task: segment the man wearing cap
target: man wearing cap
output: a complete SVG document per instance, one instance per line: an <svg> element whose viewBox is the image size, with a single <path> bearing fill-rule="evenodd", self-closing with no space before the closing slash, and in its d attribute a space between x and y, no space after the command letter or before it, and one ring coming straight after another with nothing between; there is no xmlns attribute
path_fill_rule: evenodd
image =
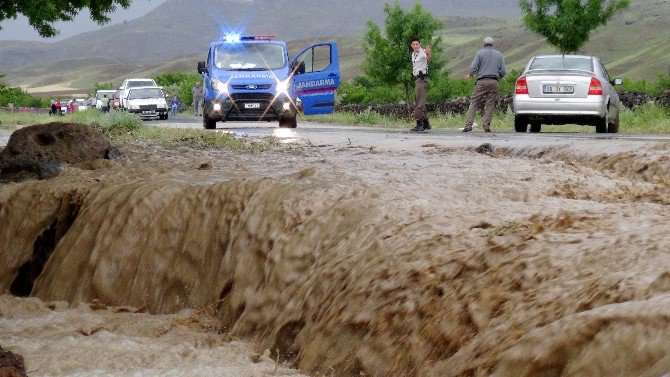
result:
<svg viewBox="0 0 670 377"><path fill-rule="evenodd" d="M195 116L202 116L202 106L204 98L204 94L199 82L196 82L194 87L192 89L192 99L194 111Z"/></svg>
<svg viewBox="0 0 670 377"><path fill-rule="evenodd" d="M485 132L491 132L490 127L496 103L498 99L498 91L499 81L507 74L504 59L501 53L493 48L494 40L490 37L486 37L483 41L484 46L476 55L471 64L469 72L465 76L466 80L472 76L476 75L477 81L471 97L465 125L463 132L469 132L471 131L477 109L484 107L484 112L483 127Z"/></svg>
<svg viewBox="0 0 670 377"><path fill-rule="evenodd" d="M416 132L427 130L431 128L428 121L426 109L426 105L428 89L428 64L431 52L430 45L426 45L425 49L421 47L421 43L419 38L415 37L411 40L413 75L415 86L415 102L414 117L416 121L416 127L410 130Z"/></svg>

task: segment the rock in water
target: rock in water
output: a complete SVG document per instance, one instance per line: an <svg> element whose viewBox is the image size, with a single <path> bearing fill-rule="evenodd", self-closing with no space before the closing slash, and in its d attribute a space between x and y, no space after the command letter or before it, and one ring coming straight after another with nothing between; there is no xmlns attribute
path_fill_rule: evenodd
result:
<svg viewBox="0 0 670 377"><path fill-rule="evenodd" d="M476 148L476 152L482 154L491 154L495 151L495 147L491 144L489 143L485 143Z"/></svg>
<svg viewBox="0 0 670 377"><path fill-rule="evenodd" d="M121 157L122 153L112 145L108 137L87 125L62 123L50 123L27 127L16 131L12 134L6 147L0 154L0 181L21 181L27 179L45 179L57 176L62 170L61 164L72 164L101 159L115 159Z"/></svg>
<svg viewBox="0 0 670 377"><path fill-rule="evenodd" d="M23 357L21 356L5 350L0 347L0 377L26 377L26 374Z"/></svg>

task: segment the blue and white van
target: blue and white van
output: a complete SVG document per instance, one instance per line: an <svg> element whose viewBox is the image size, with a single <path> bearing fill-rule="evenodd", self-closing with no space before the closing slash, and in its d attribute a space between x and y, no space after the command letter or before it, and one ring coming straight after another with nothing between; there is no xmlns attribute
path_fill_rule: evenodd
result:
<svg viewBox="0 0 670 377"><path fill-rule="evenodd" d="M303 111L305 115L315 114L327 114L333 111L335 103L335 92L340 82L338 54L336 42L316 43L303 49L291 60L288 55L286 43L274 40L272 36L241 37L237 35L227 35L221 40L211 44L206 61L198 62L198 72L203 75L204 98L203 125L205 129L216 129L216 121L279 121L279 127L297 128L296 114Z"/></svg>

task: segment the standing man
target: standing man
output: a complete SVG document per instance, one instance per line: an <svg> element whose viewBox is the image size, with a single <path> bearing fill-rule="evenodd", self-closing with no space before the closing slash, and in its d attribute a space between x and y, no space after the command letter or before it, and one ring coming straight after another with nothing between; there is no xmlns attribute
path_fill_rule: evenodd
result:
<svg viewBox="0 0 670 377"><path fill-rule="evenodd" d="M201 87L199 82L196 82L194 87L192 89L193 109L194 107L195 116L201 116L202 114L202 105L204 98L203 91Z"/></svg>
<svg viewBox="0 0 670 377"><path fill-rule="evenodd" d="M425 49L421 47L421 43L418 37L414 37L411 41L413 72L413 76L415 84L415 102L414 117L416 121L416 126L410 131L417 132L427 130L431 128L428 121L426 109L426 105L428 89L428 64L431 52L430 45L426 45Z"/></svg>
<svg viewBox="0 0 670 377"><path fill-rule="evenodd" d="M498 91L499 81L507 74L504 59L501 53L493 48L494 40L490 36L483 39L483 49L479 50L471 64L469 72L464 76L468 80L471 76L476 75L477 79L470 101L469 109L467 113L467 119L464 127L463 132L468 132L472 131L476 111L483 106L484 110L483 128L485 132L491 132L490 126L495 108L498 98Z"/></svg>
<svg viewBox="0 0 670 377"><path fill-rule="evenodd" d="M106 94L105 94L103 98L99 101L101 101L101 109L103 113L108 113L110 108L109 104L110 102L110 101Z"/></svg>

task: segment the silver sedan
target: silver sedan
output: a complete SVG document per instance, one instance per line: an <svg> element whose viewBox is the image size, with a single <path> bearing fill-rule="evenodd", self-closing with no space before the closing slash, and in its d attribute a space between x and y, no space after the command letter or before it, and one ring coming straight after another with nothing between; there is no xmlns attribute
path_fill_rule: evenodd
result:
<svg viewBox="0 0 670 377"><path fill-rule="evenodd" d="M619 117L621 102L613 86L622 84L620 77L611 80L603 64L598 57L573 55L551 55L549 56L538 56L531 59L522 75L517 79L514 98L515 130L519 132L527 132L530 124L530 132L540 132L542 124L562 125L567 124L578 124L595 126L597 133L617 133L619 129Z"/></svg>

